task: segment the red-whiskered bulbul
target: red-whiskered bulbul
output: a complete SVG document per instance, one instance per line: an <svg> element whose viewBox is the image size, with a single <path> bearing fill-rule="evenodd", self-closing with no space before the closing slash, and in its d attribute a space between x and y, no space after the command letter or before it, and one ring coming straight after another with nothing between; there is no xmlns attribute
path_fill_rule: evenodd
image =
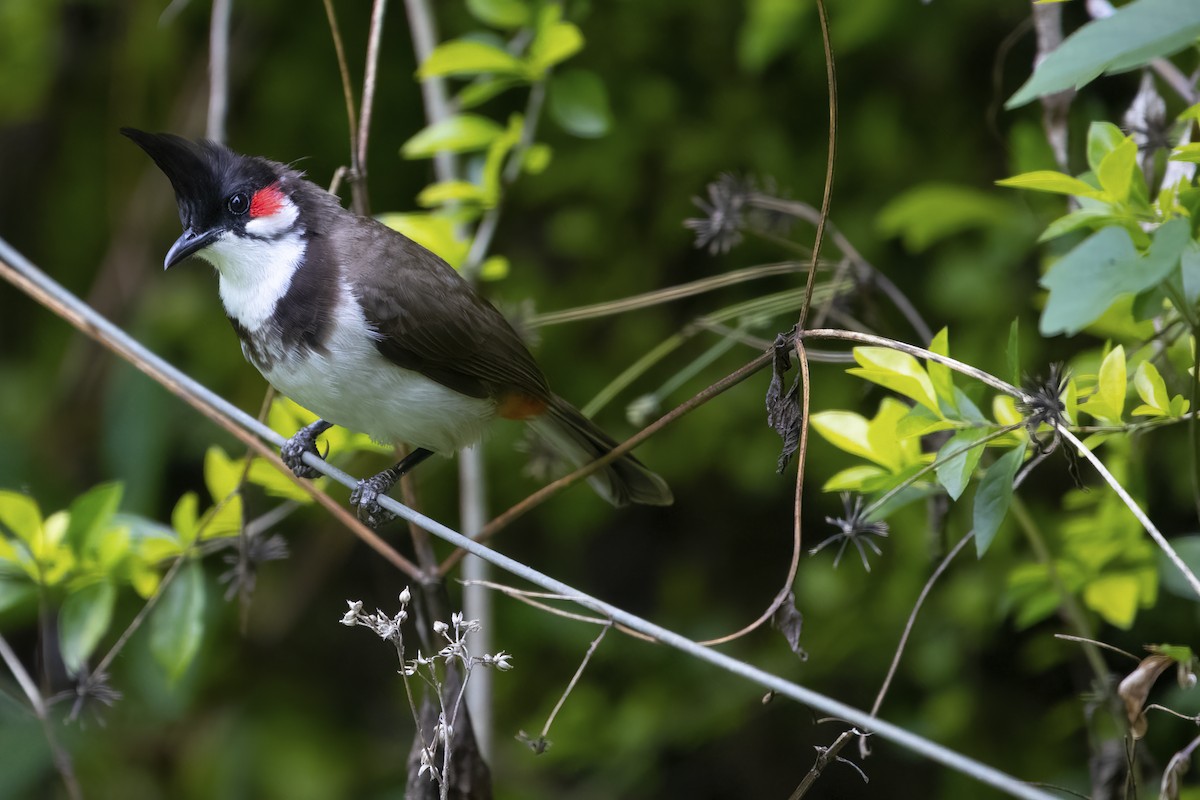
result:
<svg viewBox="0 0 1200 800"><path fill-rule="evenodd" d="M479 440L495 417L528 422L566 461L577 466L606 454L616 443L574 407L550 391L542 371L508 321L440 257L383 224L343 209L338 199L287 166L262 158L239 155L221 144L123 128L121 132L140 146L170 179L184 230L165 256L166 269L195 254L211 263L218 273L220 297L246 357L275 388L321 418L292 436L282 449L283 459L300 476L316 475L301 459L305 452L317 453L316 438L334 424L367 434L382 444L406 443L416 448L399 464L359 483L351 498L363 520L374 526L390 517L376 502L405 472L434 453L448 455ZM588 478L598 494L613 503L670 504L673 497L664 480L627 454Z"/></svg>

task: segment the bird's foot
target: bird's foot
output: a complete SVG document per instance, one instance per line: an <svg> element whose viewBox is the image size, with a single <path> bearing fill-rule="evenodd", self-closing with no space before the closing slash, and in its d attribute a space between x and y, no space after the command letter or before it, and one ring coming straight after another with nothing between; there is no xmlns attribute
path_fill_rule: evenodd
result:
<svg viewBox="0 0 1200 800"><path fill-rule="evenodd" d="M319 435L332 425L322 420L317 421L301 429L284 443L280 450L281 459L297 477L312 479L320 476L320 472L304 462L304 453L311 453L324 460L325 456L319 452L316 446L316 441Z"/></svg>
<svg viewBox="0 0 1200 800"><path fill-rule="evenodd" d="M382 508L378 501L392 489L398 479L394 469L389 469L370 478L360 480L352 491L349 502L357 508L357 515L360 521L372 528L376 528L390 521L396 517L394 513Z"/></svg>

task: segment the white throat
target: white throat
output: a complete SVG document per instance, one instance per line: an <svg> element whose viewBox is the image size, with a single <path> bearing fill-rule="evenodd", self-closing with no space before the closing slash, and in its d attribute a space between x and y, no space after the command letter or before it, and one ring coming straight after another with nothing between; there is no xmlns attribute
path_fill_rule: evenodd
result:
<svg viewBox="0 0 1200 800"><path fill-rule="evenodd" d="M258 239L237 237L227 233L197 254L213 264L219 274L219 293L227 314L248 331L255 331L271 318L279 301L288 291L294 274L301 264L307 246L300 230L296 230L277 239Z"/></svg>

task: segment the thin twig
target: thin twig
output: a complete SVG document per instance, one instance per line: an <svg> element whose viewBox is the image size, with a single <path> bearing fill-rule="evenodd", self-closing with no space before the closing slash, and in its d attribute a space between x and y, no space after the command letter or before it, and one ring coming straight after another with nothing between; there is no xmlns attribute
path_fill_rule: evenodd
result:
<svg viewBox="0 0 1200 800"><path fill-rule="evenodd" d="M48 713L48 707L35 683L5 638L0 634L0 656L26 695L39 722L51 751L53 760L70 798L74 800L81 800L83 796L69 755L59 742L54 732Z"/></svg>
<svg viewBox="0 0 1200 800"><path fill-rule="evenodd" d="M332 0L323 0L334 46L341 80L348 124L349 153L350 159L349 179L352 195L352 205L357 213L366 213L365 195L357 178L360 172L360 166L358 162L358 126L352 85L342 37L333 5Z"/></svg>
<svg viewBox="0 0 1200 800"><path fill-rule="evenodd" d="M549 715L541 731L539 738L544 741L554 720L564 704L566 700L577 684L595 651L606 635L612 624L610 620L608 625L602 627L598 635L591 643L575 673Z"/></svg>
<svg viewBox="0 0 1200 800"><path fill-rule="evenodd" d="M1091 645L1109 650L1129 658L1136 662L1140 662L1141 658L1129 652L1108 643L1093 639L1066 634L1058 633L1054 635L1057 639Z"/></svg>
<svg viewBox="0 0 1200 800"><path fill-rule="evenodd" d="M206 130L206 138L216 142L224 142L226 137L226 122L228 103L229 69L229 48L232 0L213 0L210 27L209 50L209 77L210 81Z"/></svg>
<svg viewBox="0 0 1200 800"><path fill-rule="evenodd" d="M373 107L384 16L386 8L386 0L375 0L372 9L363 84L361 108L359 118L358 138L356 143L357 181L365 183L367 175L367 160L369 133ZM367 211L358 211L365 216ZM364 185L363 194L367 194Z"/></svg>
<svg viewBox="0 0 1200 800"><path fill-rule="evenodd" d="M811 261L805 292L805 299L801 309L797 329L803 331L812 300L819 257L829 216L836 159L838 122L837 86L835 64L832 48L828 15L824 0L817 0L816 4L820 25L826 67L828 106L828 137L826 170L824 188L820 215L817 222ZM807 426L807 420L802 420L802 425Z"/></svg>
<svg viewBox="0 0 1200 800"><path fill-rule="evenodd" d="M794 792L790 795L789 800L799 800L809 791L826 767L837 761L849 764L862 774L861 770L850 761L840 758L839 753L854 737L867 735L856 729L852 728L841 733L835 741L827 748L817 747L818 755L814 764Z"/></svg>
<svg viewBox="0 0 1200 800"><path fill-rule="evenodd" d="M974 530L971 530L946 554L925 583L913 607L910 612L887 673L870 711L872 716L877 716L889 689L905 649L909 637L915 624L916 618L933 586L948 567L950 563L974 536Z"/></svg>

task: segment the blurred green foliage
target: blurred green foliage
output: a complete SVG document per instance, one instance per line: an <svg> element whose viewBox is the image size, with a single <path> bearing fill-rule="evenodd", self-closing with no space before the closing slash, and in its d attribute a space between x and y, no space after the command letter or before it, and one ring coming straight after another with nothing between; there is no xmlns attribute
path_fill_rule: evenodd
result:
<svg viewBox="0 0 1200 800"><path fill-rule="evenodd" d="M489 59L497 77L457 81L463 114L440 131L427 128L403 6L388 9L369 162L371 206L391 224L461 264L468 256L454 223L503 208L484 287L501 305L557 311L797 256L780 242L755 237L717 257L698 250L682 223L719 172L745 173L797 200L819 204L826 158L825 69L814 7L782 0L565 3L469 0L434 4L450 59L422 69L452 75L464 56ZM1059 200L994 187L1005 176L1057 171L1034 106L1001 113L1002 102L1029 77L1034 48L1023 5L865 1L831 7L841 123L832 219L849 241L954 340L954 357L1005 377L1065 358L1090 399L1077 408L1111 423L1184 414L1192 355L1179 340L1157 366L1131 349L1151 332L1116 295L1082 295L1057 279L1092 237L1126 234L1130 259L1154 260L1142 216L1168 218L1192 199L1140 196L1124 133L1089 123L1118 119L1138 86L1127 74L1097 82L1072 106L1072 172L1053 185L1083 198L1074 218ZM123 698L95 724L56 727L89 797L399 798L413 731L391 654L336 624L347 597L388 609L403 586L400 576L314 508L302 507L281 524L293 557L263 566L245 623L222 596L218 558L187 562L153 617L108 669ZM207 4L80 0L5 0L0 14L0 235L157 352L247 410L259 409L265 384L241 358L205 267L157 269L178 225L167 182L115 131L122 124L199 136L206 102ZM95 660L140 608L170 558L230 532L225 515L257 517L286 497L290 485L261 470L233 501L228 492L247 469L240 446L146 378L72 332L66 324L5 284L0 295L0 518L42 565L17 581L0 575L0 628L32 670L39 647L57 641L68 669ZM1087 790L1086 667L1080 648L1051 637L1064 629L1056 580L1080 597L1096 637L1139 654L1147 642L1194 643L1200 609L1106 490L1079 492L1057 453L1016 493L1022 506L997 524L984 560L960 557L929 596L881 715L1022 777ZM801 709L658 646L610 635L554 723L549 751L536 758L513 735L540 729L595 631L500 598L493 639L518 665L496 688L495 784L498 798L786 797L833 735ZM779 440L763 423L764 374L684 418L637 451L674 486L674 508L613 511L583 489L556 498L497 539L500 549L571 584L700 639L738 629L768 605L787 569L794 481L774 473ZM965 500L934 530L923 502L901 506L869 575L851 558L834 572L828 552L803 561L796 589L809 659L801 664L776 634L761 631L728 650L853 705L869 708L913 603L938 557L978 520ZM230 145L301 166L320 184L346 162L347 123L328 25L319 5L264 0L234 4ZM813 365L813 425L844 440L810 439L804 525L806 547L823 540L840 501L816 488L906 473L927 459L896 428L911 410L836 365ZM538 357L557 392L582 405L637 359L703 316L800 285L793 273L618 316L539 328ZM1136 437L1111 437L1104 456L1164 531L1195 532L1187 437L1179 426L1145 427ZM985 789L886 744L874 743L869 785L836 764L820 781L826 796L987 797ZM0 797L62 797L43 733L6 673L0 698ZM688 335L620 395L616 407L648 394L669 408L755 355L702 332ZM1017 410L918 362L859 365L937 419L1019 421ZM486 446L491 507L501 510L533 489L512 428L500 428ZM545 113L519 179L503 190L502 161L516 144L529 84L568 56L549 84ZM416 473L423 511L455 523L455 469L439 459ZM370 4L337 2L353 75L361 74ZM866 291L852 312L881 333L912 340L901 315ZM462 186L437 183L424 157L450 142L472 166ZM1164 760L1191 735L1187 722L1153 718L1144 747ZM361 474L385 462L365 441L330 443ZM538 23L527 59L498 50L504 31ZM970 463L934 475L970 500ZM61 601L60 583L76 592L56 622L35 610ZM1185 714L1200 710L1194 691L1160 698ZM635 429L610 408L598 417L618 437ZM303 411L277 403L273 425L301 424ZM1082 3L1064 5L1068 29L1083 24ZM1035 336L1040 311L1043 333L1088 329L1071 340ZM795 322L794 305L769 318L782 331ZM70 688L66 675L46 674L46 692ZM789 241L807 246L812 228L793 226ZM1197 66L1191 49L1175 57L1186 72ZM1195 536L1180 549L1196 561Z"/></svg>

